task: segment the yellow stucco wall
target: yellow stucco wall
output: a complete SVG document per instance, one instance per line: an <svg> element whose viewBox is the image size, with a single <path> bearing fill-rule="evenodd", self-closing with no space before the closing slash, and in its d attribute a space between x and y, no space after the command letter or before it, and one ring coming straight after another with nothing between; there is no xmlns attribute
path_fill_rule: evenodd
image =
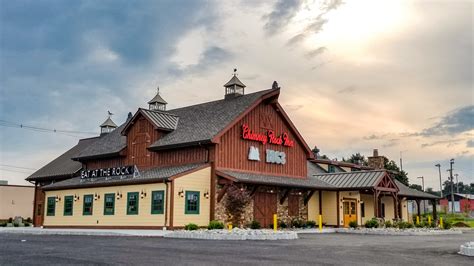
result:
<svg viewBox="0 0 474 266"><path fill-rule="evenodd" d="M365 222L371 219L375 216L374 213L374 204L373 195L361 194L360 196L360 200L364 202L365 213L365 217L361 217L361 223L362 225L366 223Z"/></svg>
<svg viewBox="0 0 474 266"><path fill-rule="evenodd" d="M104 187L77 189L54 191L46 191L46 196L44 224L46 226L143 226L164 226L165 218L165 214L151 214L151 191L162 191L166 194L166 185L163 183L156 183L154 184L132 185L124 186ZM146 196L139 198L139 202L138 215L127 215L126 209L127 207L127 192L137 192L141 193L142 191L146 192ZM93 200L93 215L83 215L83 205L84 195L94 194L99 194L101 199ZM104 194L115 193L115 208L114 215L104 215ZM80 197L78 201L73 201L73 216L64 216L64 197L77 195ZM54 216L47 216L47 198L52 196L57 196L61 197L61 201L57 202ZM117 194L122 194L121 198L117 200ZM166 201L165 203L165 211L166 209Z"/></svg>
<svg viewBox="0 0 474 266"><path fill-rule="evenodd" d="M385 218L384 216L385 221L393 220L395 217L394 201L393 197L389 196L384 196L382 197L381 198L381 204L382 202L385 206Z"/></svg>
<svg viewBox="0 0 474 266"><path fill-rule="evenodd" d="M29 217L33 217L34 186L16 186L0 185L0 219L14 218L19 215L25 219Z"/></svg>
<svg viewBox="0 0 474 266"><path fill-rule="evenodd" d="M319 166L325 170L328 171L328 164L326 164L318 163L318 167Z"/></svg>
<svg viewBox="0 0 474 266"><path fill-rule="evenodd" d="M315 192L308 202L308 220L312 220L317 222L315 223L318 223L319 217L319 191Z"/></svg>
<svg viewBox="0 0 474 266"><path fill-rule="evenodd" d="M341 167L344 171L349 172L351 172L353 170L349 167Z"/></svg>
<svg viewBox="0 0 474 266"><path fill-rule="evenodd" d="M408 201L405 199L404 198L401 202L402 212L401 210L402 216L403 217L401 217L403 221L409 222L409 218L410 216L408 214Z"/></svg>
<svg viewBox="0 0 474 266"><path fill-rule="evenodd" d="M326 223L326 225L333 225L333 226L337 225L337 199L336 192L328 191L323 191L322 196L322 211L323 223Z"/></svg>
<svg viewBox="0 0 474 266"><path fill-rule="evenodd" d="M205 192L210 193L211 168L209 167L185 176L180 177L174 180L174 193L173 226L183 226L189 223L194 223L200 226L208 226L210 215L210 198L205 198L204 196ZM200 206L199 214L185 214L185 191L200 191ZM183 198L178 194L182 189L184 193Z"/></svg>

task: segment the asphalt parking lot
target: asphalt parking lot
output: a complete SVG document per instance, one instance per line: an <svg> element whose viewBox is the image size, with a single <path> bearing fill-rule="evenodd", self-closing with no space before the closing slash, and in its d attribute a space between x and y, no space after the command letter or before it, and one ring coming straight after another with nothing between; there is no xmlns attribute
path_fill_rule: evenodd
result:
<svg viewBox="0 0 474 266"><path fill-rule="evenodd" d="M64 236L40 235L0 234L0 265L60 265L79 264L96 265L124 264L195 265L232 265L236 264L259 265L337 265L345 264L360 265L474 265L474 258L465 257L457 254L460 244L469 241L474 241L474 232L469 232L461 235L443 236L377 236L340 234L300 235L300 239L284 241L221 241L170 239L147 237Z"/></svg>

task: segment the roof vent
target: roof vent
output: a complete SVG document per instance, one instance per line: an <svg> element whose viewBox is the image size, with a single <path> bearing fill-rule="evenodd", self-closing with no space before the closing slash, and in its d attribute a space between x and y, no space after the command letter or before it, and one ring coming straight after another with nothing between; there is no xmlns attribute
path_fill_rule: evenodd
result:
<svg viewBox="0 0 474 266"><path fill-rule="evenodd" d="M229 99L244 95L244 89L246 86L238 79L237 74L237 69L234 69L234 72L232 78L224 85L225 89L225 99Z"/></svg>

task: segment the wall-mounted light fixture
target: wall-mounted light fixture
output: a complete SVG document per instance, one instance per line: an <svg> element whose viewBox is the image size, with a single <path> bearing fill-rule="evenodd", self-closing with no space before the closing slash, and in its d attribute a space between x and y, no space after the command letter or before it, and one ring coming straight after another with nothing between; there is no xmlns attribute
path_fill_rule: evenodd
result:
<svg viewBox="0 0 474 266"><path fill-rule="evenodd" d="M210 194L209 191L210 190L206 190L203 195L206 199L209 199Z"/></svg>
<svg viewBox="0 0 474 266"><path fill-rule="evenodd" d="M147 196L146 190L142 190L140 194L142 199L145 197L146 197L146 194Z"/></svg>
<svg viewBox="0 0 474 266"><path fill-rule="evenodd" d="M122 198L122 193L120 191L117 191L116 195L117 193L116 199L118 200Z"/></svg>
<svg viewBox="0 0 474 266"><path fill-rule="evenodd" d="M61 201L61 197L60 196L56 196L56 202L57 202Z"/></svg>
<svg viewBox="0 0 474 266"><path fill-rule="evenodd" d="M184 197L184 192L183 188L181 188L178 190L178 194L180 197Z"/></svg>
<svg viewBox="0 0 474 266"><path fill-rule="evenodd" d="M100 195L96 193L94 195L94 200L96 200L100 199Z"/></svg>
<svg viewBox="0 0 474 266"><path fill-rule="evenodd" d="M76 193L74 196L74 201L78 201L80 198Z"/></svg>

